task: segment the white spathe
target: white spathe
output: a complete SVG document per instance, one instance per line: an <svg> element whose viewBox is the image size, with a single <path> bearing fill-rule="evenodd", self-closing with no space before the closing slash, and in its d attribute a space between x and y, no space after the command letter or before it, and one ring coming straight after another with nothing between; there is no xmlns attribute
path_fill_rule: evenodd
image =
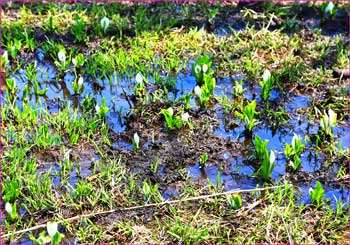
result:
<svg viewBox="0 0 350 245"><path fill-rule="evenodd" d="M134 135L134 141L138 150L139 147L139 143L140 139L137 133L137 131Z"/></svg>
<svg viewBox="0 0 350 245"><path fill-rule="evenodd" d="M206 73L208 69L208 65L204 64L203 63L202 70L205 74Z"/></svg>
<svg viewBox="0 0 350 245"><path fill-rule="evenodd" d="M64 52L65 51L60 50L58 53L58 58L60 62L65 62L66 58L66 56Z"/></svg>
<svg viewBox="0 0 350 245"><path fill-rule="evenodd" d="M270 72L268 69L266 69L263 74L263 81L265 82L271 77L271 73Z"/></svg>
<svg viewBox="0 0 350 245"><path fill-rule="evenodd" d="M187 113L182 114L182 117L181 118L183 122L188 122L190 115L189 117L189 113L185 112Z"/></svg>
<svg viewBox="0 0 350 245"><path fill-rule="evenodd" d="M12 213L12 209L13 211L12 206L8 201L5 205L5 209L8 214L11 215Z"/></svg>
<svg viewBox="0 0 350 245"><path fill-rule="evenodd" d="M54 237L58 230L58 224L55 222L48 222L47 225L47 231L50 237Z"/></svg>
<svg viewBox="0 0 350 245"><path fill-rule="evenodd" d="M100 22L101 26L105 32L108 28L110 23L110 21L107 17L103 17L105 18L102 18Z"/></svg>
<svg viewBox="0 0 350 245"><path fill-rule="evenodd" d="M196 65L195 68L195 73L198 74L201 72L201 67L198 65Z"/></svg>
<svg viewBox="0 0 350 245"><path fill-rule="evenodd" d="M143 78L141 74L142 73L138 73L136 76L136 80L137 84L141 84L143 82Z"/></svg>
<svg viewBox="0 0 350 245"><path fill-rule="evenodd" d="M5 51L2 56L4 59L6 64L7 64L9 60L8 59L8 53L9 52Z"/></svg>
<svg viewBox="0 0 350 245"><path fill-rule="evenodd" d="M270 159L270 163L274 163L275 161L275 154L273 150L271 150L270 157L269 161Z"/></svg>
<svg viewBox="0 0 350 245"><path fill-rule="evenodd" d="M174 114L172 107L170 107L167 109L170 115L173 116L173 112Z"/></svg>
<svg viewBox="0 0 350 245"><path fill-rule="evenodd" d="M332 12L333 8L334 10L334 6L333 2L329 2L326 8L325 9L325 13L329 13Z"/></svg>
<svg viewBox="0 0 350 245"><path fill-rule="evenodd" d="M294 149L296 145L297 140L298 141L301 141L300 137L296 134L294 133L292 140L292 145Z"/></svg>
<svg viewBox="0 0 350 245"><path fill-rule="evenodd" d="M95 106L96 113L99 114L100 112L100 108L98 104Z"/></svg>
<svg viewBox="0 0 350 245"><path fill-rule="evenodd" d="M200 99L201 98L201 94L202 94L201 88L197 85L194 90L196 97L197 95Z"/></svg>
<svg viewBox="0 0 350 245"><path fill-rule="evenodd" d="M84 81L83 79L84 78L80 76L78 80L78 86L81 87L82 86Z"/></svg>
<svg viewBox="0 0 350 245"><path fill-rule="evenodd" d="M59 51L58 52L57 57L58 55L58 60L61 62L65 62L66 60L66 54L61 50Z"/></svg>
<svg viewBox="0 0 350 245"><path fill-rule="evenodd" d="M337 116L335 112L331 109L330 108L328 112L329 118L328 117L329 123L329 124L332 128L333 127L336 125L336 120Z"/></svg>

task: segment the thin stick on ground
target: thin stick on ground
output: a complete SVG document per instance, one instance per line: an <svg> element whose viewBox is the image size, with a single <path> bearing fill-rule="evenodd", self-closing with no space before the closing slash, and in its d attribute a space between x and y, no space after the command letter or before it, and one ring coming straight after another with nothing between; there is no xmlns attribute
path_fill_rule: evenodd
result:
<svg viewBox="0 0 350 245"><path fill-rule="evenodd" d="M143 208L173 204L187 201L191 201L209 198L225 195L237 193L249 192L258 191L262 191L271 189L275 189L282 186L274 186L270 187L260 188L241 190L234 190L218 193L187 198L161 202L159 203L154 203L136 206L123 208L118 208L110 210L97 212L86 214L79 215L69 218L63 219L59 221L56 222L58 223L69 222L77 220L83 218L87 218L99 215L107 214L117 212L133 210ZM15 235L21 234L27 232L36 230L42 228L44 228L48 225L45 223L46 224L42 224L25 229L6 234L1 236L2 239Z"/></svg>

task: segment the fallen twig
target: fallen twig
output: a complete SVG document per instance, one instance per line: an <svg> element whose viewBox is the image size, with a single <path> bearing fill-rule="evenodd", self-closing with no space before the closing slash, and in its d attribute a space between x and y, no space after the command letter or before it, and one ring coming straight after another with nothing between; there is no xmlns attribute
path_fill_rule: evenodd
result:
<svg viewBox="0 0 350 245"><path fill-rule="evenodd" d="M199 196L195 197L189 197L189 198L166 201L158 203L154 203L136 206L123 208L118 208L110 210L97 212L93 213L79 215L69 218L63 219L56 222L59 223L68 222L76 220L83 218L93 217L94 216L112 213L117 212L133 210L143 208L173 204L187 201L191 201L203 199L230 194L246 192L261 191L277 188L281 186L272 186L274 187L257 188L253 189L241 190L233 190L225 192L206 195ZM6 234L1 236L2 239L9 237L12 235L16 235L27 232L35 230L42 228L44 228L48 225L45 223L46 224L42 224L25 229L9 233Z"/></svg>

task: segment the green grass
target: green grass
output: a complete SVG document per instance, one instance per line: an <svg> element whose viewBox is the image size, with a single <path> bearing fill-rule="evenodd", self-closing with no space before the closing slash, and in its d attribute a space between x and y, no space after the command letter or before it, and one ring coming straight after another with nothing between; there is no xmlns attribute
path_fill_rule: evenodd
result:
<svg viewBox="0 0 350 245"><path fill-rule="evenodd" d="M2 57L2 69L6 69L6 89L3 93L2 122L2 193L5 218L1 227L7 243L20 242L29 234L33 235L32 240L45 238L47 222L59 222L65 243L326 243L345 243L349 241L345 232L349 218L349 204L337 200L334 208L323 195L320 185L312 186L309 203L300 202L302 192L289 173L282 177L286 181L271 179L276 160L269 157L273 153L280 157L284 153L267 150L267 142L255 135L254 144L252 138L255 128L270 125L276 128L285 125L293 115L308 115L310 125L319 125L324 115L322 108L332 109L337 115L337 125L344 125L348 103L344 91L336 89L346 85L346 81L333 76L334 69L348 68L347 46L343 34L330 37L317 30L306 30L297 17L300 5L265 3L242 7L241 18L248 23L245 29L220 36L210 30L216 25L229 19L237 9L237 3L222 4L216 3L177 4L171 3L145 4L111 4L5 3L2 23L3 49L8 53ZM266 187L282 185L275 190L253 191L232 196L220 195L224 190L221 180L229 168L221 159L217 161L217 150L213 144L217 143L229 149L246 154L255 174L241 177L263 182ZM341 186L346 187L348 151L338 148L332 125L321 130L319 137L306 138L303 147L288 154L285 164L302 154L304 148L324 157L322 172L334 170ZM116 74L130 79L132 95L123 94L134 107L123 117L126 121L125 133L115 134L110 127L111 113L118 113L104 98L97 104L94 95L86 96L85 90L104 79L109 81L104 90L119 84L111 78ZM63 103L54 111L45 99L48 84L57 87L67 74L72 74L74 95L68 96L75 104ZM288 114L283 106L286 101L269 101L271 89L278 90L282 99L293 93L304 93L315 98L309 107ZM220 120L214 112L222 109L228 128L234 132L238 126L246 127L245 142L227 142L212 134ZM192 73L199 87L175 101L171 94L176 88L177 75ZM38 49L43 51L44 61L57 69L56 78L48 83L39 79L35 59ZM198 163L202 172L208 167L217 166L216 183L191 178L185 166ZM221 78L243 74L243 79L232 84L233 98L213 94ZM242 95L255 86L262 87L264 97L248 99ZM114 148L112 144L121 137L133 147L133 152ZM269 70L275 79L273 84L258 86L264 70ZM180 200L170 204L158 204L164 201L162 194L168 189L178 194L169 197ZM17 77L11 79L21 68L27 77L25 84ZM319 12L319 4L308 3L301 6ZM103 28L100 20L106 16L110 22L108 28ZM280 27L272 30L270 20L282 23ZM37 225L42 225L28 233L20 231ZM337 8L347 9L348 5L337 3ZM296 163L293 174L298 176L299 168ZM299 31L286 34L285 29ZM152 146L143 147L151 140ZM208 195L194 200L187 199ZM105 214L97 213L115 210Z"/></svg>

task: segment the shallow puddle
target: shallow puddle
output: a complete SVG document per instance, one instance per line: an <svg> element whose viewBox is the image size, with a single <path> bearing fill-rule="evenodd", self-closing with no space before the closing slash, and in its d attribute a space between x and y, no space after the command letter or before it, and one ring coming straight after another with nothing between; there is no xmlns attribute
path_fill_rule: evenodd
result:
<svg viewBox="0 0 350 245"><path fill-rule="evenodd" d="M55 82L56 72L54 67L47 63L42 63L38 54L40 60L37 60L38 80L44 88L49 88L45 97L30 96L31 103L39 100L44 104L51 101L51 105L47 103L51 112L59 110L59 100L68 100L77 109L85 95L92 95L98 104L101 104L102 98L106 98L106 103L110 110L107 115L109 125L115 133L123 133L126 129L124 117L134 105L126 98L134 92L135 80L115 73L110 79L101 79L94 81L84 77L84 92L79 95L74 95L72 84L75 78L74 74L66 73L63 80ZM288 101L282 104L290 117L284 127L272 130L264 123L257 126L253 131L253 137L257 135L264 140L269 140L268 149L276 151L276 164L272 174L272 180L279 180L286 172L286 160L283 152L286 143L291 143L294 133L298 134L303 138L308 135L317 134L318 126L308 124L307 116L301 116L296 112L310 106L310 99L305 95L288 94ZM250 165L246 155L242 153L237 157L232 157L228 151L223 157L226 161L230 161L231 168L221 172L221 182L226 190L241 188L255 188L257 184L263 184L253 174L256 168ZM225 116L220 105L215 105L218 120L222 120L214 130L214 135L245 145L247 140L243 135L244 128L242 125L230 130L225 129ZM169 91L169 98L174 102L188 93L192 93L196 83L195 78L188 69L187 73L180 73L174 78L176 87ZM196 180L205 182L208 178L214 184L216 184L218 173L218 167L210 166L202 168L197 162L194 166L187 166L191 176ZM323 160L322 155L317 155L311 150L306 150L301 157L302 162L301 171L312 173L321 169ZM217 79L217 85L214 92L216 96L226 96L232 100L234 82L243 80L244 76L237 76ZM342 149L350 148L349 124L334 128L337 139L341 144ZM243 95L248 100L254 99L260 103L261 86L250 87L243 83L245 91ZM20 90L19 94L23 93L23 89L28 83L24 69L14 75ZM127 151L132 151L132 143L120 140L112 143L112 148ZM334 195L338 198L345 198L341 190L325 186L327 196ZM81 175L86 176L91 174L90 166L93 162L89 161L81 171ZM270 101L278 100L280 96L279 90L271 90ZM178 193L169 187L163 194L165 198ZM74 169L71 174L71 183L73 187L77 179L77 175ZM150 140L143 145L143 149L150 148L152 144ZM190 104L194 108L198 108L193 97ZM302 199L307 202L308 198L306 190ZM59 185L59 179L53 179L55 185ZM46 166L38 171L47 171ZM301 189L309 188L301 185ZM151 76L148 81L153 81ZM350 190L345 188L345 192Z"/></svg>

